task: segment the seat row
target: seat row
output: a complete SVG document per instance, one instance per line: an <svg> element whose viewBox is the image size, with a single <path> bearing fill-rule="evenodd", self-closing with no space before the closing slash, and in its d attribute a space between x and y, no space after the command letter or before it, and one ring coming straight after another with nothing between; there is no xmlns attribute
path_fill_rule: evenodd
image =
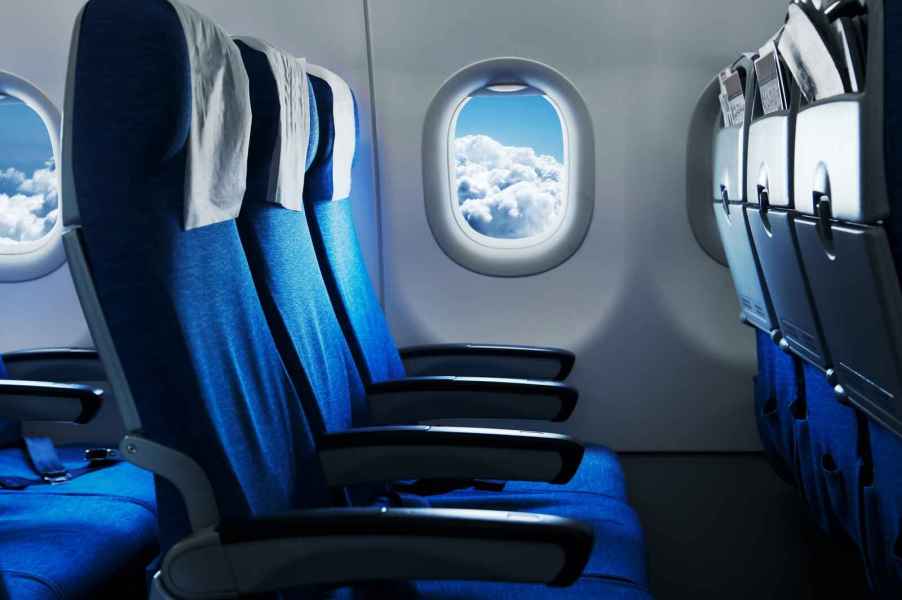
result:
<svg viewBox="0 0 902 600"><path fill-rule="evenodd" d="M895 2L790 3L784 25L759 51L741 56L709 87L708 96L722 96L723 113L714 129L713 208L740 303L742 320L757 329L759 371L755 381L755 409L762 441L778 472L800 489L816 522L826 532L854 543L864 561L872 588L882 597L898 597L902 591L902 350L899 234L902 218L897 179L898 148L902 133L897 113L900 80L895 68L901 46L894 32L902 22L902 12Z"/></svg>
<svg viewBox="0 0 902 600"><path fill-rule="evenodd" d="M175 0L90 0L75 22L64 115L63 161L64 241L74 281L127 434L119 447L126 464L99 447L56 447L12 434L0 475L18 472L27 485L0 491L0 568L9 598L129 597L142 588L145 569L154 574L149 594L161 598L227 597L281 591L291 596L484 598L501 596L648 598L644 545L637 516L627 501L622 469L612 451L555 434L423 425L442 418L566 420L575 408L577 392L562 382L573 366L573 354L559 350L470 344L396 349L367 273L353 227L351 175L359 125L353 92L337 75L250 37L233 40L211 20ZM51 418L85 421L103 395L90 387L4 380L0 389L0 414L21 420ZM49 445L68 473L69 480L51 487L32 473ZM28 517L7 519L6 507L21 506Z"/></svg>

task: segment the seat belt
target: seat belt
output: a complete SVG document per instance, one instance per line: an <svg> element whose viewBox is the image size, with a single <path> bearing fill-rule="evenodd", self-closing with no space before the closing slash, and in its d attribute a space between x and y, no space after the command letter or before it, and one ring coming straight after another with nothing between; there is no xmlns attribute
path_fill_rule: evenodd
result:
<svg viewBox="0 0 902 600"><path fill-rule="evenodd" d="M48 437L38 436L23 436L25 451L31 463L32 467L44 482L52 484L62 483L69 480L71 476L60 459L52 440Z"/></svg>
<svg viewBox="0 0 902 600"><path fill-rule="evenodd" d="M25 451L33 468L40 478L9 477L0 476L0 489L13 490L22 490L37 485L54 485L64 483L80 476L112 465L122 461L117 450L106 448L94 448L85 450L85 460L89 463L85 466L69 470L62 463L50 438L23 436Z"/></svg>

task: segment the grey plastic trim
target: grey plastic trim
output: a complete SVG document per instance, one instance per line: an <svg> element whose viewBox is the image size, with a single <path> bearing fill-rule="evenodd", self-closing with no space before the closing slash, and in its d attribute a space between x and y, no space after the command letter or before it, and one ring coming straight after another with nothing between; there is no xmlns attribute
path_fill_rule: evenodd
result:
<svg viewBox="0 0 902 600"><path fill-rule="evenodd" d="M538 62L522 58L506 57L477 62L458 71L442 85L429 107L423 127L423 178L426 215L435 240L448 257L468 270L491 276L512 277L535 275L559 266L579 249L588 231L593 216L595 200L595 162L594 129L588 108L574 85L557 70ZM567 209L562 221L554 233L536 240L498 240L490 245L477 242L458 222L456 198L452 198L449 169L449 138L453 119L461 101L477 91L493 83L526 85L540 90L552 99L559 111L565 132L567 171Z"/></svg>
<svg viewBox="0 0 902 600"><path fill-rule="evenodd" d="M172 595L165 588L161 571L157 571L154 575L150 583L150 587L148 596L148 600L178 600Z"/></svg>
<svg viewBox="0 0 902 600"><path fill-rule="evenodd" d="M885 87L884 57L885 45L884 1L873 0L868 3L868 59L866 89L863 93L835 97L803 107L798 114L795 157L795 199L797 211L814 215L814 194L829 194L832 218L863 223L875 223L889 215L889 203L886 179L884 115Z"/></svg>
<svg viewBox="0 0 902 600"><path fill-rule="evenodd" d="M759 273L758 259L755 254L745 213L742 204L711 204L721 235L743 317L750 323L761 330L769 333L776 328L771 305Z"/></svg>
<svg viewBox="0 0 902 600"><path fill-rule="evenodd" d="M126 434L120 444L120 453L129 462L139 467L150 471L170 481L180 493L185 503L193 532L200 532L215 526L219 523L219 512L212 486L203 469L189 456L136 434Z"/></svg>
<svg viewBox="0 0 902 600"><path fill-rule="evenodd" d="M749 203L759 204L759 188L766 191L769 206L776 207L791 208L793 196L792 183L792 153L794 138L794 118L786 113L764 117L752 123L750 127L748 137L746 197Z"/></svg>
<svg viewBox="0 0 902 600"><path fill-rule="evenodd" d="M63 161L61 167L61 199L64 200L62 210L62 221L65 226L74 226L80 224L80 217L75 190L72 156L72 120L74 116L74 107L75 75L81 27L83 17L86 6L82 6L74 22L71 38L67 67L62 129L62 155Z"/></svg>
<svg viewBox="0 0 902 600"><path fill-rule="evenodd" d="M746 213L763 273L778 321L781 334L792 351L825 371L832 366L820 323L797 246L792 214L782 210L766 210L753 206L746 206Z"/></svg>
<svg viewBox="0 0 902 600"><path fill-rule="evenodd" d="M239 584L232 570L232 564L221 542L219 534L211 530L206 530L186 538L171 548L164 558L160 571L155 578L154 585L164 599L177 598L181 600L189 600L213 598L240 598Z"/></svg>
<svg viewBox="0 0 902 600"><path fill-rule="evenodd" d="M66 231L63 235L63 242L74 286L105 372L111 387L126 431L135 431L141 429L141 421L133 398L95 290L80 238L80 227Z"/></svg>
<svg viewBox="0 0 902 600"><path fill-rule="evenodd" d="M347 584L363 581L436 579L526 582L566 587L579 577L589 557L594 537L589 526L571 520L548 515L499 511L456 509L345 508L304 510L234 521L214 530L202 531L179 542L165 555L161 571L155 575L150 598L173 599L228 598L317 584Z"/></svg>
<svg viewBox="0 0 902 600"><path fill-rule="evenodd" d="M64 264L66 259L60 237L63 226L62 209L64 205L61 189L59 191L60 214L52 230L42 239L27 243L25 250L6 253L0 252L0 283L8 283L29 281L43 277L55 271ZM51 142L53 156L57 169L57 177L60 178L61 156L60 140L61 118L59 110L41 90L25 79L8 72L0 71L0 94L11 96L21 101L38 115L44 124Z"/></svg>
<svg viewBox="0 0 902 600"><path fill-rule="evenodd" d="M832 358L838 382L837 395L848 398L866 413L889 429L902 436L902 296L886 231L882 227L832 223L828 224L829 238L825 240L823 225L814 219L796 218L795 224L799 247Z"/></svg>
<svg viewBox="0 0 902 600"><path fill-rule="evenodd" d="M702 250L717 263L727 267L727 259L716 221L710 207L712 198L711 191L714 187L714 179L711 167L714 157L712 130L720 117L720 107L718 99L719 85L716 78L709 83L700 96L693 113L689 130L686 152L686 198L687 214L691 231Z"/></svg>

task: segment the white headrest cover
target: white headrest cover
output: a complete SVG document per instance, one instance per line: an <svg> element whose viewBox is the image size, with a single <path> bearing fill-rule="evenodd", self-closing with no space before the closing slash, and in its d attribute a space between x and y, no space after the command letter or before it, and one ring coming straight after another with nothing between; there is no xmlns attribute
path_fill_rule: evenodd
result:
<svg viewBox="0 0 902 600"><path fill-rule="evenodd" d="M332 164L333 192L332 200L338 200L349 197L351 192L351 173L356 147L356 121L354 100L350 87L342 78L325 68L308 63L308 73L326 82L332 92L333 104L332 113L334 132Z"/></svg>
<svg viewBox="0 0 902 600"><path fill-rule="evenodd" d="M192 229L235 218L239 213L246 186L247 163L251 124L251 111L248 80L239 51L228 34L207 18L191 8L175 0L169 0L177 14L185 34L191 70L192 114L188 143L185 182L184 229Z"/></svg>
<svg viewBox="0 0 902 600"><path fill-rule="evenodd" d="M307 151L310 131L309 98L306 60L283 52L258 39L249 37L239 37L238 39L252 48L265 54L271 69L277 87L280 106L280 122L278 138L274 150L267 196L268 201L296 211L302 210Z"/></svg>

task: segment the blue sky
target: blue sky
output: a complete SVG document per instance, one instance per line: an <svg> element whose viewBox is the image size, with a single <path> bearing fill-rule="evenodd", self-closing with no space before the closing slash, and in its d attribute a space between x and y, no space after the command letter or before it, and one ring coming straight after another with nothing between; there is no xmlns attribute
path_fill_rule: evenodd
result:
<svg viewBox="0 0 902 600"><path fill-rule="evenodd" d="M20 101L0 96L0 246L39 240L52 230L59 216L59 200L56 175L47 163L53 160L51 140L40 117Z"/></svg>
<svg viewBox="0 0 902 600"><path fill-rule="evenodd" d="M459 113L453 147L454 178L459 209L472 229L489 237L508 239L521 239L539 235L557 224L563 214L566 200L564 186L563 144L560 120L554 108L546 98L540 95L497 94L473 96Z"/></svg>
<svg viewBox="0 0 902 600"><path fill-rule="evenodd" d="M550 155L563 163L563 143L560 121L554 108L543 95L499 95L473 96L459 114L455 133L455 137L480 134L489 136L506 146L530 147L535 149L536 153Z"/></svg>
<svg viewBox="0 0 902 600"><path fill-rule="evenodd" d="M20 101L6 98L0 100L0 171L12 167L29 175L36 170L44 167L45 163L52 158L52 147L45 127L39 116Z"/></svg>

